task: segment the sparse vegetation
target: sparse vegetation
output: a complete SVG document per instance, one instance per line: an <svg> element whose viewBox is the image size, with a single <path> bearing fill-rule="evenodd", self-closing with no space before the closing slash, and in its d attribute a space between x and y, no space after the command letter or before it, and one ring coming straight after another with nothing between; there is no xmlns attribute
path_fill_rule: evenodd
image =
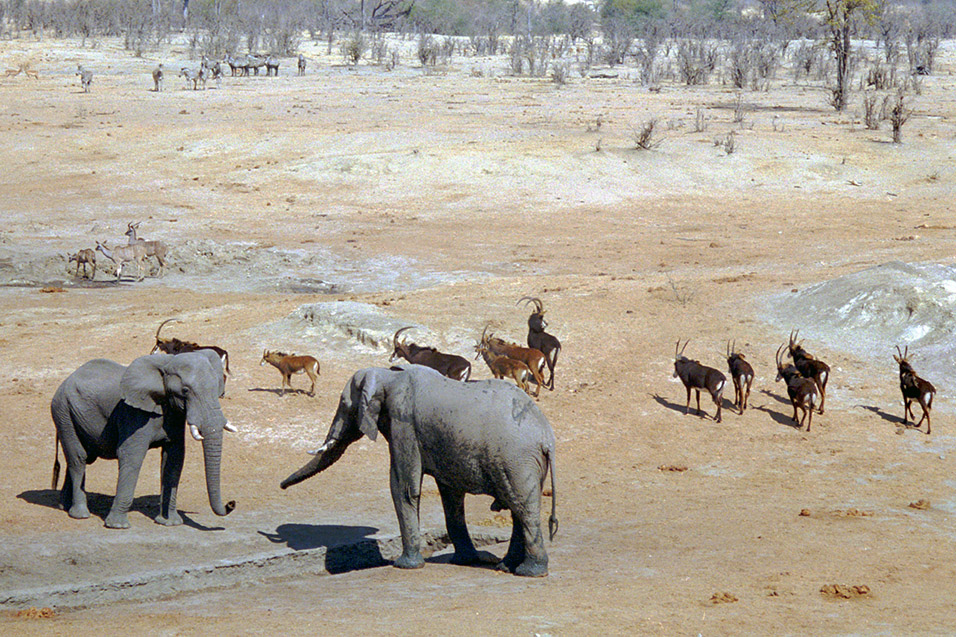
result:
<svg viewBox="0 0 956 637"><path fill-rule="evenodd" d="M633 137L636 148L642 150L651 150L658 147L663 140L655 138L655 131L657 123L657 119L650 119L642 124L640 127L635 129Z"/></svg>

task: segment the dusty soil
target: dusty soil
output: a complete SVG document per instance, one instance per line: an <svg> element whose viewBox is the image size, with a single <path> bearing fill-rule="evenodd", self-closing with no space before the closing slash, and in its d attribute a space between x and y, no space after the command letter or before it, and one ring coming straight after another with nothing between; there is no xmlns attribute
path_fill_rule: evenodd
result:
<svg viewBox="0 0 956 637"><path fill-rule="evenodd" d="M505 59L457 59L446 69L347 67L307 44L312 63L307 77L253 78L226 78L219 90L185 91L173 75L187 56L180 47L135 60L109 41L85 50L70 42L0 42L0 59L10 67L30 59L41 79L19 76L0 82L0 279L0 486L0 590L4 593L136 578L163 569L200 567L281 550L305 551L398 532L387 487L386 444L359 442L330 471L284 493L277 486L324 436L340 390L353 370L388 360L382 336L396 325L419 325L412 337L467 356L488 321L499 334L523 341L527 311L514 303L528 293L544 299L551 330L564 342L555 389L538 400L557 433L559 534L550 548L551 574L537 581L452 565L439 554L416 573L383 566L328 575L251 572L246 583L105 603L61 604L49 612L28 603L4 604L3 629L28 633L150 632L448 634L936 634L954 631L956 460L949 396L939 395L932 436L902 428L892 344L876 359L803 333L807 346L834 368L826 410L808 432L793 428L784 389L774 382L773 354L792 326L766 323L768 304L783 293L889 261L953 263L956 106L953 48L945 48L937 74L926 79L902 145L889 144L889 131L867 131L854 111L835 115L820 88L782 76L767 93L745 92L745 127L732 123L734 92L718 85L647 92L625 71L610 79L573 78L567 86L505 75ZM58 509L50 483L54 436L47 406L58 384L81 363L98 356L126 362L149 351L157 324L179 316L167 334L228 348L234 373L222 405L240 431L224 448L223 491L239 508L220 520L207 507L198 447L189 449L179 499L189 523L173 530L154 525L159 457L154 451L141 476L130 530L117 532L101 526L115 487L116 464L100 461L87 471L94 516L77 522ZM723 423L683 413L684 389L671 379L674 341L691 337L687 353L721 369L725 341L733 338L758 370L750 410L740 417L725 403ZM172 245L168 276L115 284L101 268L93 284L70 276L64 254L103 241L119 243L130 221L141 221L140 234ZM312 354L323 364L316 395L278 395L279 373L257 364L265 346ZM301 306L344 301L366 309L376 327L352 332L306 321ZM508 521L488 511L489 498L471 497L467 514L474 528L497 533ZM656 116L664 143L654 151L634 150L633 128ZM426 479L422 513L426 528L442 529L441 507L433 481ZM161 57L169 71L166 92L152 93L148 72ZM73 71L79 62L96 72L91 94L81 93ZM729 155L713 142L733 130L737 149ZM707 131L693 132L697 107L709 115Z"/></svg>

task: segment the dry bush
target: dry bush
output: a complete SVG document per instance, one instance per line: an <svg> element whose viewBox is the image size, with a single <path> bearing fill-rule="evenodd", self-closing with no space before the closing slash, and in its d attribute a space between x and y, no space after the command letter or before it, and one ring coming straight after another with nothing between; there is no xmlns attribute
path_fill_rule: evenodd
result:
<svg viewBox="0 0 956 637"><path fill-rule="evenodd" d="M902 142L902 127L908 120L913 113L912 109L906 107L904 91L898 91L890 109L889 118L892 127L893 143L898 144Z"/></svg>
<svg viewBox="0 0 956 637"><path fill-rule="evenodd" d="M663 140L654 139L657 120L651 119L642 124L640 128L634 130L634 140L637 149L646 150L650 150L659 146Z"/></svg>
<svg viewBox="0 0 956 637"><path fill-rule="evenodd" d="M863 102L863 117L866 128L870 130L878 130L882 119L880 115L877 111L877 106L879 101L877 95L872 92L868 92L864 95Z"/></svg>

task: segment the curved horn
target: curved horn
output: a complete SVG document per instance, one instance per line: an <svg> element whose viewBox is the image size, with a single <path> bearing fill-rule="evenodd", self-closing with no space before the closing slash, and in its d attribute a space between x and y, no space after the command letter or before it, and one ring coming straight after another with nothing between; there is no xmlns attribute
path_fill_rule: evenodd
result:
<svg viewBox="0 0 956 637"><path fill-rule="evenodd" d="M490 326L490 323L484 327L481 338L481 343L485 343L488 337L487 336L487 332Z"/></svg>
<svg viewBox="0 0 956 637"><path fill-rule="evenodd" d="M177 318L171 318L164 321L160 324L158 328L155 336L156 340L159 340L159 336L162 328L168 323L173 322L177 322L180 320Z"/></svg>
<svg viewBox="0 0 956 637"><path fill-rule="evenodd" d="M414 328L414 326L408 326L398 329L393 336L393 345L398 346L398 337L403 331L410 330Z"/></svg>
<svg viewBox="0 0 956 637"><path fill-rule="evenodd" d="M782 360L781 353L785 347L788 347L785 345L781 345L778 349L775 356L775 360L778 367L782 367Z"/></svg>
<svg viewBox="0 0 956 637"><path fill-rule="evenodd" d="M541 300L536 297L525 296L518 300L518 304L525 300L526 303L534 303L535 307L535 312L539 314L543 314L543 304Z"/></svg>
<svg viewBox="0 0 956 637"><path fill-rule="evenodd" d="M680 354L679 355L680 339L678 339L675 345L675 360L679 358Z"/></svg>
<svg viewBox="0 0 956 637"><path fill-rule="evenodd" d="M905 359L905 356L902 351L898 345L895 346L899 355L901 359Z"/></svg>
<svg viewBox="0 0 956 637"><path fill-rule="evenodd" d="M689 343L689 339L687 339L684 344L680 351L680 355L683 355L684 351L685 351L687 346Z"/></svg>

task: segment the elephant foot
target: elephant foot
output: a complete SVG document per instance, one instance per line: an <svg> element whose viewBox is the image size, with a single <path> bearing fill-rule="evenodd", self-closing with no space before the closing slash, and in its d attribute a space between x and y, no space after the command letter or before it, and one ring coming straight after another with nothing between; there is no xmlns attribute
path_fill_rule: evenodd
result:
<svg viewBox="0 0 956 637"><path fill-rule="evenodd" d="M403 555L394 561L393 565L394 567L404 569L418 569L424 567L425 563L423 558L420 554L412 556L403 554Z"/></svg>
<svg viewBox="0 0 956 637"><path fill-rule="evenodd" d="M456 551L449 561L450 564L462 566L473 566L485 563L481 556L477 551L463 552L465 551Z"/></svg>
<svg viewBox="0 0 956 637"><path fill-rule="evenodd" d="M130 527L126 513L115 513L111 512L105 520L105 527L116 529L127 529Z"/></svg>
<svg viewBox="0 0 956 637"><path fill-rule="evenodd" d="M515 575L527 577L544 577L548 575L548 569L547 560L541 561L536 561L526 560L517 566L514 570Z"/></svg>
<svg viewBox="0 0 956 637"><path fill-rule="evenodd" d="M179 512L174 512L172 515L168 516L159 515L153 520L158 524L165 526L178 526L184 524L182 517L177 513Z"/></svg>
<svg viewBox="0 0 956 637"><path fill-rule="evenodd" d="M69 517L77 519L86 519L90 517L90 513L88 509L85 505L75 505L68 509Z"/></svg>

